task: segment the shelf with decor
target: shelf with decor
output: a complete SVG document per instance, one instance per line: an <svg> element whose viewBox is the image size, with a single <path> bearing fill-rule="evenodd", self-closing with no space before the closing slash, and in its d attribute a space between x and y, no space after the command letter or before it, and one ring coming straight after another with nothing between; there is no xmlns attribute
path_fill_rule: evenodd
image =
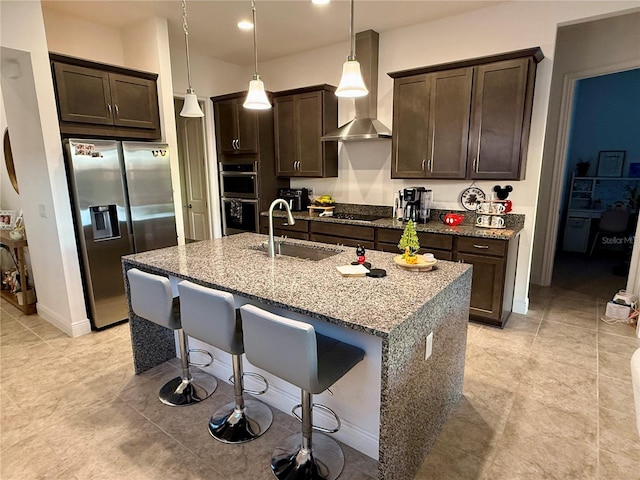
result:
<svg viewBox="0 0 640 480"><path fill-rule="evenodd" d="M0 230L0 243L8 247L11 251L16 263L16 268L22 286L22 281L27 285L27 289L14 292L4 288L0 290L0 295L7 301L21 310L25 315L36 314L36 306L35 293L34 289L28 289L28 282L24 282L27 277L26 272L26 266L24 254L24 249L28 247L26 239L15 240L9 237L9 231L5 230ZM5 286L3 275L3 287Z"/></svg>

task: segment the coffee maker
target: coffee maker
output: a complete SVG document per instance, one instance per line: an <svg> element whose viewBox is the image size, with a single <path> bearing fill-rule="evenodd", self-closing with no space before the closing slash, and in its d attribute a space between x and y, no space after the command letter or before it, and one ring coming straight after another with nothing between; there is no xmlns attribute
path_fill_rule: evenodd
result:
<svg viewBox="0 0 640 480"><path fill-rule="evenodd" d="M430 217L430 211L432 199L432 190L429 190L423 187L411 187L403 189L404 213L404 221L412 220L415 223L425 223L429 221Z"/></svg>

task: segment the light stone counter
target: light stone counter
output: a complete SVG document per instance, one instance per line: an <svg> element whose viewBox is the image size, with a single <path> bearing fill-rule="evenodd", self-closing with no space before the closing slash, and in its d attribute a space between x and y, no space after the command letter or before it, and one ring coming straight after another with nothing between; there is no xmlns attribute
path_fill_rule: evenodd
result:
<svg viewBox="0 0 640 480"><path fill-rule="evenodd" d="M365 277L341 277L335 266L348 264L355 259L355 249L295 240L289 242L340 250L339 254L317 262L282 256L272 259L254 248L268 239L265 235L246 233L214 240L198 242L123 257L124 270L134 267L153 273L165 275L175 280L187 279L205 286L231 292L236 296L269 309L289 312L293 318L308 318L310 323L345 332L343 338L367 337L380 347L366 350L368 355L378 355L371 364L377 367L374 391L366 390L368 398L358 398L359 402L371 402L378 406L373 424L380 426L377 434L378 454L366 453L379 460L379 478L406 480L414 476L452 409L461 396L471 282L471 265L440 261L435 271L418 273L401 269L393 261L394 254L368 250L367 259L373 267L386 269L387 276L380 279ZM140 373L175 356L173 334L129 312L136 373ZM426 336L433 332L433 355L425 361Z"/></svg>

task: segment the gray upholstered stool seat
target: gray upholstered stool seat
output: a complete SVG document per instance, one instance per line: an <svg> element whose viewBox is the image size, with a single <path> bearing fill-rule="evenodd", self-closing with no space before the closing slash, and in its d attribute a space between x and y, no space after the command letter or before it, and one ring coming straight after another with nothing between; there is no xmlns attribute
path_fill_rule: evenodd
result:
<svg viewBox="0 0 640 480"><path fill-rule="evenodd" d="M362 349L317 333L312 325L283 317L263 310L252 305L245 305L240 308L242 319L245 345L248 359L253 364L300 388L302 400L302 437L298 434L289 437L282 446L274 451L271 462L272 473L281 480L321 479L332 480L339 476L344 466L344 455L336 441L324 435L318 435L312 439L312 429L331 433L337 431L314 427L312 418L313 406L321 407L335 415L329 408L312 404L312 394L322 393L363 359L365 354Z"/></svg>
<svg viewBox="0 0 640 480"><path fill-rule="evenodd" d="M235 309L234 298L232 294L201 286L188 281L181 281L178 285L181 301L181 316L184 330L190 335L231 354L233 369L234 401L224 406L214 413L209 422L209 432L215 438L226 443L242 443L255 439L264 433L272 423L273 415L271 409L262 402L244 398L243 392L258 394L266 392L266 390L257 392L244 389L243 375L257 375L242 372L242 355L244 351L242 324L239 311ZM266 383L264 377L260 376Z"/></svg>
<svg viewBox="0 0 640 480"><path fill-rule="evenodd" d="M169 280L165 277L148 273L134 268L127 271L127 277L129 282L131 305L133 311L137 316L177 332L179 341L182 372L181 376L174 378L162 387L159 393L159 398L162 403L172 406L185 406L200 402L212 394L217 386L217 380L212 376L204 372L191 372L189 365L189 350L187 338L182 328L180 314L180 303L178 297L174 298Z"/></svg>

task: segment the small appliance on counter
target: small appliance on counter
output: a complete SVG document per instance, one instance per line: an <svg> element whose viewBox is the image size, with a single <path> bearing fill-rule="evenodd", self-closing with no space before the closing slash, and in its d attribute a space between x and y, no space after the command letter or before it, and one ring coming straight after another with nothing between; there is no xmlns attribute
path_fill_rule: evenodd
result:
<svg viewBox="0 0 640 480"><path fill-rule="evenodd" d="M289 205L291 211L303 211L307 209L310 204L309 189L305 188L294 189L288 188L283 188L278 190L278 197L286 201Z"/></svg>
<svg viewBox="0 0 640 480"><path fill-rule="evenodd" d="M432 200L432 190L426 189L423 187L413 187L409 188L405 188L402 193L403 211L403 218L405 222L411 220L418 223L425 223L429 221L430 217L430 212Z"/></svg>

